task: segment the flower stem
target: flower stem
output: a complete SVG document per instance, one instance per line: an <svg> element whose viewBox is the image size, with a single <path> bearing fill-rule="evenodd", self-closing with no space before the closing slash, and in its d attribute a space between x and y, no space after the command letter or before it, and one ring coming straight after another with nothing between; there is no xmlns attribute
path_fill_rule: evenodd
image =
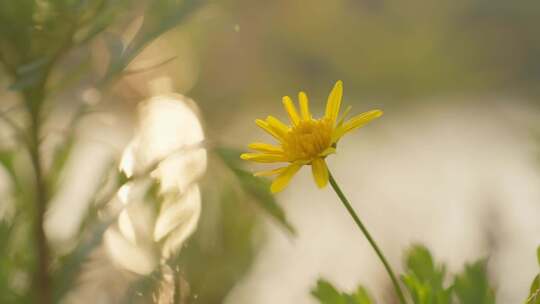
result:
<svg viewBox="0 0 540 304"><path fill-rule="evenodd" d="M396 292L401 304L406 304L405 298L395 274L387 260L382 252L369 232L356 213L340 188L337 183L330 171L329 172L329 180L332 187L338 196L352 218L358 227L362 232L376 253L378 257L384 266L385 269L390 277Z"/></svg>

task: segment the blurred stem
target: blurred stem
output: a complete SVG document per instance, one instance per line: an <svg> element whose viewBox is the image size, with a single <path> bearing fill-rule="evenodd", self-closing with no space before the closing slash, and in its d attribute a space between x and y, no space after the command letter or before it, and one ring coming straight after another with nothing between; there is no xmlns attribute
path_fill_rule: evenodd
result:
<svg viewBox="0 0 540 304"><path fill-rule="evenodd" d="M401 304L406 304L405 298L398 281L396 276L390 265L382 252L369 232L356 213L340 188L337 183L330 171L329 172L329 180L332 187L338 196L340 200L358 227L362 232L376 253L378 257L384 266L386 271L390 277L395 290Z"/></svg>
<svg viewBox="0 0 540 304"><path fill-rule="evenodd" d="M29 151L34 172L35 178L35 207L36 213L34 219L34 225L36 241L38 265L33 282L35 291L37 295L36 303L52 304L51 281L49 270L50 253L44 229L44 220L48 199L47 188L43 172L40 150L41 109L44 99L44 82L31 88L24 92L25 102L31 118L29 129Z"/></svg>

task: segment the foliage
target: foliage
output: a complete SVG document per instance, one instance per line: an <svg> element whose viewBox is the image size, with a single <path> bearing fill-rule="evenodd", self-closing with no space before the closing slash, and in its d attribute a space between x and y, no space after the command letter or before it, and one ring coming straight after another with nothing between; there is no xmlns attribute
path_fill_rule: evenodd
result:
<svg viewBox="0 0 540 304"><path fill-rule="evenodd" d="M103 184L91 199L90 207L69 250L57 252L51 249L44 235L44 215L51 199L62 186L61 179L76 144L75 126L92 107L77 99L69 106L77 110L59 143L54 146L50 154L46 155L42 146L50 134L43 126L47 124L50 112L64 105L54 98L60 88L70 93L66 83L75 87L82 85L75 82L82 71L88 71L88 45L101 37L108 48L109 56L108 67L103 75L85 80L84 85L93 87L105 93L109 85L122 76L127 65L152 41L187 19L202 1L192 0L181 1L159 0L153 1L119 0L112 1L100 0L87 1L79 0L6 1L2 0L0 4L0 75L8 78L8 90L17 95L20 104L14 106L24 114L22 120L14 122L8 112L0 112L0 122L16 135L14 144L0 147L0 170L9 180L9 197L2 197L0 220L0 303L26 303L38 299L43 303L58 303L75 286L82 267L92 252L100 245L104 231L111 223L111 219L98 214L104 212L104 206L128 180L117 174L118 162L115 158L110 164L113 175L108 170L103 177ZM114 28L124 26L136 16L144 15L144 23L129 43L125 44L114 32Z"/></svg>
<svg viewBox="0 0 540 304"><path fill-rule="evenodd" d="M205 207L197 230L179 257L177 262L190 286L190 296L192 301L202 303L219 303L247 270L253 259L257 245L252 238L256 230L256 217L248 206L249 202L241 198L237 192L230 188L225 188L216 199L205 198Z"/></svg>
<svg viewBox="0 0 540 304"><path fill-rule="evenodd" d="M410 294L410 298L413 304L495 304L495 293L489 282L486 270L486 260L481 260L471 264L466 264L463 272L456 274L452 282L447 276L445 264L437 264L429 250L425 246L417 244L410 247L405 253L404 266L405 272L402 276L402 280ZM336 290L330 283L324 280L319 280L316 287L312 290L312 294L323 304L344 304L373 303L366 290L360 286L355 293L349 294Z"/></svg>
<svg viewBox="0 0 540 304"><path fill-rule="evenodd" d="M406 274L401 277L410 293L414 303L421 304L450 304L452 288L443 286L446 273L444 265L435 265L431 254L425 246L415 245L410 248L406 254L405 263Z"/></svg>
<svg viewBox="0 0 540 304"><path fill-rule="evenodd" d="M525 303L528 304L540 304L540 274L538 274L533 280L532 284L531 285L529 295ZM540 264L540 245L537 249L537 259L539 266Z"/></svg>
<svg viewBox="0 0 540 304"><path fill-rule="evenodd" d="M456 295L459 300L458 302L462 304L491 304L495 303L495 293L492 287L490 286L486 270L486 260L481 260L471 264L466 264L463 273L455 277L454 284L454 290Z"/></svg>
<svg viewBox="0 0 540 304"><path fill-rule="evenodd" d="M61 251L45 251L38 238L43 232L43 218L50 200L62 186L61 178L77 144L73 130L85 113L95 110L76 98L67 98L78 113L61 140L46 158L41 145L47 138L46 127L50 112L63 105L55 98L58 93L71 96L66 85L79 86L78 77L88 71L90 44L100 38L104 43L109 60L101 74L89 76L84 84L105 91L126 73L126 67L146 46L166 32L190 18L202 2L195 0L17 0L0 0L0 53L1 77L7 78L6 91L17 96L17 108L24 112L20 121L14 122L8 112L0 112L0 122L16 135L14 145L0 146L0 171L9 179L9 197L1 197L0 235L0 303L29 303L38 299L46 304L62 302L67 294L76 287L83 266L95 249L101 244L103 235L114 219L104 216L104 206L122 186L134 180L118 172L118 159L112 159L99 187L72 243ZM169 262L171 267L180 269L176 276L187 280L191 289L190 301L200 303L221 303L227 294L248 270L256 253L259 216L267 216L292 236L296 232L285 212L268 190L268 181L248 173L239 160L240 151L221 147L215 150L232 174L233 182L220 181L213 184L221 187L217 197L206 198L199 228L180 256ZM469 69L455 64L456 58L440 62L456 34L456 30L442 23L444 30L451 28L446 43L432 47L431 31L421 44L429 48L423 52L380 53L381 46L407 44L411 34L398 33L379 38L378 43L360 43L334 35L335 29L298 40L299 29L336 20L318 18L301 18L308 23L297 25L299 18L289 18L277 26L275 33L262 39L245 39L251 43L263 43L283 46L278 57L286 57L299 72L325 78L337 72L354 79L366 88L385 91L387 87L386 79L397 79L397 92L424 91L418 84L428 80L434 88L444 87L445 78L456 79L456 71ZM436 262L429 251L421 245L415 245L406 252L403 282L415 304L495 304L495 293L489 282L486 259L466 265L461 273L449 276L444 265ZM375 301L362 285L350 293L339 291L329 281L319 280L312 294L322 304L369 304ZM124 301L131 304L141 291L150 295L163 275L159 270L149 275L138 277L128 289ZM379 36L384 27L363 26L374 16L349 21L355 30L345 33L343 37L357 37L359 30L365 34L375 29L373 36ZM321 53L321 45L309 40L330 37L335 61L313 64ZM142 25L128 42L115 31L144 14ZM349 66L344 52L357 54L350 49L365 49L367 56L360 56L360 64L368 68L345 70ZM540 304L540 274L533 279L526 304ZM450 72L432 80L431 72L410 64L412 53L413 59ZM40 280L49 280L53 290L50 302L40 297ZM229 93L216 86L216 90L206 90L207 100L218 100ZM397 78L394 74L396 62L406 69L412 67L417 76L405 79L401 68ZM233 53L227 47L239 47L236 43L216 42L226 49L213 47L209 52ZM262 59L257 65L241 52L237 52L246 66L265 66ZM281 64L269 63L282 80L284 75L299 75L282 71ZM217 82L226 83L231 88L244 91L244 85L231 84L216 77ZM485 74L472 74L461 81L472 82ZM238 7L237 15L253 14L253 10ZM473 50L483 42L481 38L478 43L463 39ZM261 86L252 91L277 85L260 80ZM379 72L378 77L366 77L365 70ZM218 67L221 72L235 70L226 65ZM354 17L354 10L346 10L346 19ZM300 52L296 43L306 44L306 49ZM39 275L43 268L48 269L48 277ZM412 16L403 16L405 20L423 20ZM318 9L320 16L327 16L325 9ZM525 54L529 62L537 54ZM527 68L517 74L529 75ZM502 14L504 10L495 8L495 13ZM343 42L352 48L339 47ZM299 28L290 26L293 21ZM507 57L503 47L501 54Z"/></svg>
<svg viewBox="0 0 540 304"><path fill-rule="evenodd" d="M228 148L218 148L217 152L229 168L233 171L245 192L252 196L257 204L268 214L272 217L288 231L293 234L295 233L293 226L289 223L283 210L277 203L274 197L270 192L270 183L265 179L255 176L251 173L244 170L240 160L240 151Z"/></svg>
<svg viewBox="0 0 540 304"><path fill-rule="evenodd" d="M481 260L471 264L466 264L462 273L457 274L451 284L447 284L446 269L444 265L436 265L432 256L428 249L421 245L413 245L408 251L405 258L405 265L406 273L402 279L410 293L415 304L448 304L453 303L468 304L479 303L490 304L495 303L495 296L493 288L490 286L486 270L486 260Z"/></svg>
<svg viewBox="0 0 540 304"><path fill-rule="evenodd" d="M321 304L370 304L375 303L370 296L366 289L362 286L358 286L356 290L351 294L343 292L338 291L331 283L325 280L321 279L317 282L317 286L311 292L314 297L318 299Z"/></svg>

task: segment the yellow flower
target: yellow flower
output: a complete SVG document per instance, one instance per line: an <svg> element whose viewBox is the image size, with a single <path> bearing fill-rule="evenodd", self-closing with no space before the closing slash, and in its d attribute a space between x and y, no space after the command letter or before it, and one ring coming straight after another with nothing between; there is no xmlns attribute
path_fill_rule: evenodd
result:
<svg viewBox="0 0 540 304"><path fill-rule="evenodd" d="M241 155L241 159L264 163L289 163L289 165L272 170L254 173L258 176L268 176L277 175L271 186L271 191L275 193L283 190L302 166L311 165L314 179L318 187L322 188L328 183L329 175L325 160L327 156L336 152L337 143L345 134L362 126L372 120L381 116L383 112L379 110L374 110L360 114L344 122L344 120L351 107L348 107L342 117L338 120L343 91L342 81L337 81L329 95L324 116L318 119L312 117L309 108L307 95L301 91L298 96L300 108L300 114L289 96L283 97L283 103L292 125L288 126L273 116L268 116L266 120L256 119L256 124L271 135L278 141L279 145L255 142L247 146L258 153L245 153Z"/></svg>

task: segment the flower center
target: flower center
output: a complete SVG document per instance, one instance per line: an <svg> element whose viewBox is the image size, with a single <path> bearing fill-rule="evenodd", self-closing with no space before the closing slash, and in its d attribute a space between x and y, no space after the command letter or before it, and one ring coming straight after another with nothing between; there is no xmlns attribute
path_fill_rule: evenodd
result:
<svg viewBox="0 0 540 304"><path fill-rule="evenodd" d="M300 160L310 161L319 156L324 151L331 146L332 125L330 120L322 118L324 119L319 119L301 120L299 124L293 127L288 131L282 144L283 149L290 162Z"/></svg>

